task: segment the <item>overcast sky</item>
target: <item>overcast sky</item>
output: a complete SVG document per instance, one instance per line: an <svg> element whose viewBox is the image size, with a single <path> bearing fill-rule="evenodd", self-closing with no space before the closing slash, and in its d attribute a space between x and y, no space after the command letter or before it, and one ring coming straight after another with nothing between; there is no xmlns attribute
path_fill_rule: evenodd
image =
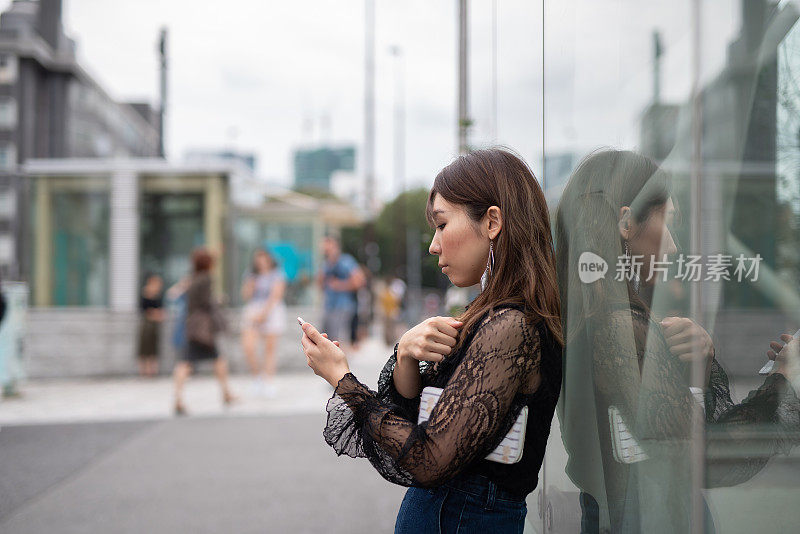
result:
<svg viewBox="0 0 800 534"><path fill-rule="evenodd" d="M116 99L157 101L158 75L156 44L160 26L169 27L168 158L179 159L191 148L231 148L257 152L259 174L273 181L291 184L291 152L294 147L322 142L362 145L363 115L364 4L362 0L225 1L191 0L64 0L65 31L78 42L79 61ZM547 150L583 153L599 146L634 147L638 141L638 119L652 95L652 31L660 30L665 47L661 93L666 101L685 101L690 87L690 1L682 0L643 3L633 0L573 0L547 3L546 24L542 23L542 1L498 0L497 138L492 140L492 1L474 0L470 3L470 114L475 121L471 141L477 146L500 142L519 152L540 175L544 115ZM381 196L393 195L392 132L395 63L388 50L391 45L402 46L407 117L406 183L429 187L437 171L451 160L456 150L456 0L376 0L376 162ZM704 77L712 77L723 64L727 45L739 26L739 0L705 3L704 14ZM546 106L542 104L542 70L546 73ZM320 128L327 116L331 128ZM543 34L547 58L543 65ZM11 2L0 0L3 10Z"/></svg>
<svg viewBox="0 0 800 534"><path fill-rule="evenodd" d="M181 157L189 147L230 147L257 152L260 175L288 183L291 178L291 150L297 146L324 141L362 144L363 120L364 1L297 0L288 2L153 0L65 0L65 28L78 42L80 60L117 99L156 99L158 79L155 46L160 25L169 27L170 87L167 135L169 157ZM407 116L406 171L408 183L429 186L436 172L451 160L456 148L456 2L420 0L402 2L376 1L376 52L377 172L384 196L392 192L393 102L395 62L388 50L392 44L402 47ZM500 101L501 113L512 113L514 123L499 124L499 131L515 138L509 144L529 158L537 157L541 138L541 3L505 2L498 21L508 31L498 39L502 57L497 66L508 98ZM491 109L491 2L480 2L473 7L473 81L472 110L476 121L475 140L489 142ZM331 127L321 128L326 115Z"/></svg>

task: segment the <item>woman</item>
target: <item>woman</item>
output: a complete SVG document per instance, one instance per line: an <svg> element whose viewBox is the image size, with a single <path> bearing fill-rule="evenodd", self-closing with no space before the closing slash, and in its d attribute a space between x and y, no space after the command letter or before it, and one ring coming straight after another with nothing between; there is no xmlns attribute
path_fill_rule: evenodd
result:
<svg viewBox="0 0 800 534"><path fill-rule="evenodd" d="M195 249L192 253L193 276L186 292L186 317L185 322L186 348L181 359L176 365L173 372L175 387L175 403L174 407L176 415L186 415L186 410L183 400L183 385L191 373L194 365L200 361L213 360L215 374L221 387L223 403L227 406L236 400L229 389L227 362L219 354L216 344L216 335L224 329L223 323L218 305L213 295L211 273L214 263L214 257L205 247Z"/></svg>
<svg viewBox="0 0 800 534"><path fill-rule="evenodd" d="M186 348L185 324L186 314L186 292L191 284L191 275L186 275L167 290L166 295L173 308L174 327L172 333L171 340L173 348L178 354L182 354Z"/></svg>
<svg viewBox="0 0 800 534"><path fill-rule="evenodd" d="M563 391L559 405L562 434L569 457L567 473L581 490L582 532L687 532L691 530L691 498L692 494L690 449L693 411L704 411L707 430L705 481L708 487L733 485L748 480L764 466L769 457L791 445L798 429L798 400L787 378L787 357L798 348L796 340L776 357L780 368L740 404L732 402L727 375L718 362L709 333L691 319L678 317L657 318L652 310L654 291L659 274L655 261L678 252L670 230L675 213L669 176L644 156L632 152L607 150L587 156L572 175L559 203L556 225L557 259L566 345ZM744 444L748 430L759 424L771 424L772 436L758 441L744 454L731 449L733 443ZM581 280L587 261L610 266L604 277ZM706 370L701 385L690 382L692 362ZM705 509L706 533L714 530L709 511Z"/></svg>
<svg viewBox="0 0 800 534"><path fill-rule="evenodd" d="M286 310L283 299L286 287L286 279L273 256L264 249L257 249L253 255L251 274L246 278L242 288L242 297L247 302L243 311L242 343L246 357L252 373L256 379L255 388L257 393L273 398L276 393L273 381L276 372L275 351L280 334L285 330ZM259 338L264 342L264 362L263 373L256 354Z"/></svg>
<svg viewBox="0 0 800 534"><path fill-rule="evenodd" d="M559 299L555 281L555 265L546 203L540 187L525 162L504 149L488 149L461 156L438 173L428 199L427 216L436 229L429 249L453 284L464 288L483 281L484 288L460 318L431 318L405 333L381 374L378 393L370 391L350 373L345 354L309 324L304 322L302 342L309 366L336 388L328 407L328 423L323 435L338 454L366 457L386 480L410 487L400 507L394 532L523 532L526 510L525 497L536 487L561 378ZM513 465L485 460L510 430L524 405L530 407L521 461ZM428 385L444 389L427 422L417 425L421 390Z"/></svg>
<svg viewBox="0 0 800 534"><path fill-rule="evenodd" d="M165 317L162 292L163 286L163 279L158 274L148 274L145 279L145 283L140 298L140 321L138 351L140 373L141 377L155 377L158 373L158 359L161 335L161 326Z"/></svg>

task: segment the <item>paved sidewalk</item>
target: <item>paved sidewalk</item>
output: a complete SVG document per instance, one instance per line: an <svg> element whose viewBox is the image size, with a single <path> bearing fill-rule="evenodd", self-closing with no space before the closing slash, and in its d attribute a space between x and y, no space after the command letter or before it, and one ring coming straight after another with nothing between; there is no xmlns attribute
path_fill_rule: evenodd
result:
<svg viewBox="0 0 800 534"><path fill-rule="evenodd" d="M171 377L145 378L113 378L27 381L20 386L21 397L0 401L0 425L9 425L101 421L114 421L171 418L174 397ZM277 396L271 399L258 396L254 390L252 377L240 375L231 377L231 388L240 401L229 407L223 405L218 384L211 374L210 364L200 367L200 374L191 378L185 386L185 403L191 416L322 414L333 389L310 370L276 376ZM352 372L364 383L375 389L379 372L392 350L376 338L371 338L362 343L359 351L347 353ZM298 342L298 358L303 357Z"/></svg>
<svg viewBox="0 0 800 534"><path fill-rule="evenodd" d="M172 414L173 386L168 377L148 380L133 378L31 381L21 386L22 397L0 401L0 533L170 533L182 531L204 533L230 532L355 533L391 532L405 489L385 482L365 459L338 458L322 438L326 403L333 389L312 372L278 375L275 399L256 396L249 376L232 377L232 389L242 400L230 408L223 407L217 383L207 370L187 383L185 400L190 416L176 419ZM373 338L349 358L352 371L372 388L391 350Z"/></svg>
<svg viewBox="0 0 800 534"><path fill-rule="evenodd" d="M287 533L338 534L391 532L405 489L382 480L365 459L338 458L321 437L324 415L294 415L288 416L202 417L114 423L81 423L4 427L0 433L0 532L7 534L73 533L78 534L130 533L169 534L179 532L202 533Z"/></svg>

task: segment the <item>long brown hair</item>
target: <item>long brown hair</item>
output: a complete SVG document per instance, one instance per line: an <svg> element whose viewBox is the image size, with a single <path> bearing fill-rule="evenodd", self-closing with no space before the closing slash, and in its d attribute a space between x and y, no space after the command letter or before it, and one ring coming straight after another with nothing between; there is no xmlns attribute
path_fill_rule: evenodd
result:
<svg viewBox="0 0 800 534"><path fill-rule="evenodd" d="M435 197L439 195L451 204L462 206L472 221L476 223L481 220L491 206L499 206L504 223L494 242L494 266L485 288L475 299L459 319L463 321L462 334L469 332L477 326L476 322L490 309L507 305L518 305L523 307L529 321L534 324L540 319L544 320L553 338L562 346L563 340L560 313L560 303L548 209L544 195L534 175L523 160L504 147L472 151L460 156L437 175L429 195L426 213L429 221L433 224L432 210ZM467 336L459 335L459 343Z"/></svg>
<svg viewBox="0 0 800 534"><path fill-rule="evenodd" d="M197 274L210 271L214 264L215 260L214 256L208 248L201 246L196 248L192 251L191 258L194 274Z"/></svg>
<svg viewBox="0 0 800 534"><path fill-rule="evenodd" d="M579 260L581 253L588 251L602 258L613 270L624 249L624 241L619 232L618 223L620 208L630 206L632 219L641 224L645 223L657 207L665 205L672 193L670 176L646 156L630 151L605 149L594 152L582 160L570 178L560 200L556 216L557 266L561 291L562 316L569 343L578 335L586 335L585 329L596 326L588 323L603 321L614 306L632 307L650 315L650 308L633 290L630 282L617 280L613 272L590 284L584 284L579 279Z"/></svg>
<svg viewBox="0 0 800 534"><path fill-rule="evenodd" d="M256 259L262 255L266 256L270 264L270 270L274 270L278 265L276 260L273 254L267 249L263 247L260 247L254 250L251 261L251 270L252 274L257 275L259 274Z"/></svg>

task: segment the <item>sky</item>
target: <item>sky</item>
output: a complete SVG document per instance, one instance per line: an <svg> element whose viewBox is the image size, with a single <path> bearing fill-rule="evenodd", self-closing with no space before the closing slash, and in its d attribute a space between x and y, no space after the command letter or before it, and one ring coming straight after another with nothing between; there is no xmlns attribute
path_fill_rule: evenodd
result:
<svg viewBox="0 0 800 534"><path fill-rule="evenodd" d="M257 153L259 176L291 186L293 148L323 144L363 146L364 0L220 1L196 0L64 0L64 22L67 33L78 42L78 61L118 100L158 100L157 38L162 25L169 29L169 89L166 133L168 158L179 161L187 150L229 148ZM570 152L578 157L600 146L632 148L638 143L640 114L652 98L652 31L661 31L665 52L662 64L662 100L684 103L691 87L690 52L690 0L639 3L634 0L566 0L547 2L543 13L542 0L473 0L469 2L471 143L476 147L502 143L520 153L540 178L543 146L549 153ZM402 48L403 96L406 123L405 186L430 186L437 172L456 155L457 65L456 0L376 0L376 169L379 195L386 200L397 192L393 161L393 115L398 62L389 52L391 45ZM711 79L724 64L728 43L738 30L739 0L703 3L703 77ZM492 5L497 5L496 128L493 120ZM0 0L3 10L11 1Z"/></svg>
<svg viewBox="0 0 800 534"><path fill-rule="evenodd" d="M296 147L322 143L363 145L364 1L299 0L288 2L149 0L64 0L65 30L78 41L79 60L116 99L148 99L156 102L158 86L156 43L160 26L169 27L168 158L181 158L187 149L225 147L257 152L260 175L277 182L291 182L291 151ZM406 118L406 184L429 187L435 175L456 154L456 2L376 0L376 169L382 197L394 194L393 121L396 60L389 53L390 46L401 46ZM506 51L498 66L510 99L499 103L499 107L513 103L515 123L505 125L517 138L515 149L532 158L541 140L540 46L533 28L542 21L535 2L510 2L497 19L516 32L498 39L498 48ZM491 2L476 4L471 26L474 30L472 72L476 138L490 135L491 43Z"/></svg>

